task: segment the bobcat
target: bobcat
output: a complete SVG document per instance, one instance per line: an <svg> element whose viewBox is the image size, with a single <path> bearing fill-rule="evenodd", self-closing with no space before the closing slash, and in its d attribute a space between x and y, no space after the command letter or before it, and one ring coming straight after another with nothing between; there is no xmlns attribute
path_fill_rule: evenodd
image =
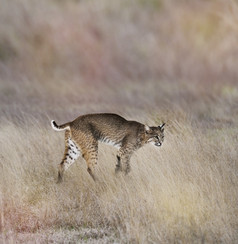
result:
<svg viewBox="0 0 238 244"><path fill-rule="evenodd" d="M116 114L103 113L101 114L89 114L80 116L71 122L58 126L54 120L51 121L52 128L57 131L65 131L65 150L63 159L59 166L58 177L58 182L62 181L63 174L75 161L81 154L87 164L87 169L94 181L95 179L94 169L98 159L98 142L101 142L112 145L118 148L116 168L115 172L123 171L127 174L130 170L130 166L129 161L134 151L148 143L152 143L156 146L161 146L164 139L164 123L157 127L150 127L135 121L129 121Z"/></svg>

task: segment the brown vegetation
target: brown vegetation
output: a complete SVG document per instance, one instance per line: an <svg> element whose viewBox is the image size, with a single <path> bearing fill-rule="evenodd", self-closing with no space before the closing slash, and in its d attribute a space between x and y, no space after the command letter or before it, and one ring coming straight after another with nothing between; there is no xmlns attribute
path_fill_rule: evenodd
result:
<svg viewBox="0 0 238 244"><path fill-rule="evenodd" d="M79 1L41 0L3 0L0 9L0 197L0 242L7 243L36 241L40 242L131 243L238 243L238 237L238 135L238 28L238 1L226 0L195 1L175 0L128 1L124 0L83 0ZM63 133L57 133L50 128L51 118L62 124L80 115L93 112L112 112L120 114L124 117L152 125L166 121L165 142L160 149L150 146L141 149L131 159L132 172L127 176L114 176L116 150L108 146L100 145L98 171L99 181L96 185L87 173L85 162L81 159L67 172L64 184L56 185L57 166L60 162L64 146Z"/></svg>

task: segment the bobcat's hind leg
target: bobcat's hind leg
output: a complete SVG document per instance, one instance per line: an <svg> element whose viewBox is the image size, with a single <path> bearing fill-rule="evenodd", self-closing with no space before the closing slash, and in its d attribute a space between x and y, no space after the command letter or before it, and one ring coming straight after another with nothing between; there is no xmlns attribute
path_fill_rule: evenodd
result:
<svg viewBox="0 0 238 244"><path fill-rule="evenodd" d="M95 170L96 164L97 166L98 156L98 145L97 141L94 141L90 147L85 149L82 155L85 160L87 164L87 170L90 175L94 181L96 181Z"/></svg>
<svg viewBox="0 0 238 244"><path fill-rule="evenodd" d="M80 155L80 151L78 147L74 141L66 134L65 137L65 151L63 159L59 166L58 175L58 183L62 182L63 178L63 175L65 171L66 170L71 166Z"/></svg>
<svg viewBox="0 0 238 244"><path fill-rule="evenodd" d="M95 168L97 164L97 155L90 155L90 157L86 159L87 167L88 167L87 170L90 175L94 181L96 181L95 170Z"/></svg>

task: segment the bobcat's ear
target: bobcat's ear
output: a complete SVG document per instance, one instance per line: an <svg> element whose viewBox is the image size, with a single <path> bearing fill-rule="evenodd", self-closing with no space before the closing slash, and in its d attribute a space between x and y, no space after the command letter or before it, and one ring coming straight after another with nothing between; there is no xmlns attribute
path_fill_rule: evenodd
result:
<svg viewBox="0 0 238 244"><path fill-rule="evenodd" d="M146 134L147 133L150 131L150 127L147 125L145 125Z"/></svg>
<svg viewBox="0 0 238 244"><path fill-rule="evenodd" d="M164 129L165 123L162 124L158 126L163 133Z"/></svg>

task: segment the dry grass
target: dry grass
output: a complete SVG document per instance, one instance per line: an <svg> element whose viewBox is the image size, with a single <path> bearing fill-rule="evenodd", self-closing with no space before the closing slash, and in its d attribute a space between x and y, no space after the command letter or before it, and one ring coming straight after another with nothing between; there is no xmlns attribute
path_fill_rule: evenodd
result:
<svg viewBox="0 0 238 244"><path fill-rule="evenodd" d="M237 226L237 166L236 162L237 158L237 129L216 132L215 134L192 130L188 125L174 122L167 131L164 146L159 150L151 146L147 146L136 153L131 162L133 170L128 177L114 175L115 159L115 151L102 144L100 148L98 173L100 179L98 183L94 184L87 172L85 163L81 160L67 172L66 181L61 185L56 185L56 163L60 161L63 148L63 136L41 126L28 127L27 130L10 124L3 126L1 133L2 143L1 196L1 228L4 235L9 231L34 233L46 228L79 230L83 228L105 229L105 236L114 234L115 238L125 242L130 241L138 243L149 242L167 242L180 241L184 243L195 242L235 242Z"/></svg>
<svg viewBox="0 0 238 244"><path fill-rule="evenodd" d="M125 0L41 1L14 0L1 2L0 13L0 171L0 243L48 243L238 243L238 152L238 127L237 44L238 36L237 23L238 9L236 1L215 0L203 1ZM81 158L67 171L64 184L56 185L57 167L63 153L63 133L57 133L51 129L49 121L54 119L61 124L81 114L92 112L116 112L127 118L153 125L165 120L167 124L164 145L159 149L149 145L136 152L131 161L132 171L127 177L114 175L116 150L101 144L99 149L98 184L93 182L87 172L85 163Z"/></svg>

